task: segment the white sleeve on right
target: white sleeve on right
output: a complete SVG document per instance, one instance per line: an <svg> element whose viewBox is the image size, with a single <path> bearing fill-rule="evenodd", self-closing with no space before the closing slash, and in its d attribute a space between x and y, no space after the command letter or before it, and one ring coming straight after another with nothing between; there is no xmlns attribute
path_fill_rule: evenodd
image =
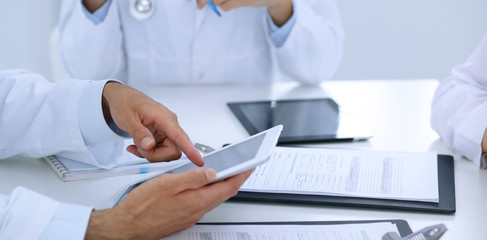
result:
<svg viewBox="0 0 487 240"><path fill-rule="evenodd" d="M487 127L487 34L474 52L464 64L457 66L452 70L452 75L441 82L435 93L432 105L432 109L431 122L433 129L437 131L446 144L460 154L475 162L477 166L481 167L481 144L484 132Z"/></svg>
<svg viewBox="0 0 487 240"><path fill-rule="evenodd" d="M121 24L118 9L118 1L112 1L107 14L103 22L96 24L91 21L86 15L83 10L84 7L80 0L72 0L68 1L64 1L61 10L60 20L58 25L60 34L60 50L63 64L65 69L72 78L85 79L99 79L116 78L121 80L125 80L124 72L125 64L125 60L123 48L123 38Z"/></svg>
<svg viewBox="0 0 487 240"><path fill-rule="evenodd" d="M8 196L0 195L0 239L83 239L86 231L92 208L68 204L64 204L42 195L22 187L18 187Z"/></svg>

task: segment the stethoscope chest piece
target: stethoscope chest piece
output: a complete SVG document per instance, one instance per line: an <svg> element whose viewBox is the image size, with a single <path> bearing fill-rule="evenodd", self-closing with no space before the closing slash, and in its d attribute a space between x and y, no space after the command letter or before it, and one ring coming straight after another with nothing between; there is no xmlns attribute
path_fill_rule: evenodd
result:
<svg viewBox="0 0 487 240"><path fill-rule="evenodd" d="M145 20L151 17L153 14L155 10L155 1L153 0L129 0L130 7L129 5L129 7L131 15L137 20Z"/></svg>

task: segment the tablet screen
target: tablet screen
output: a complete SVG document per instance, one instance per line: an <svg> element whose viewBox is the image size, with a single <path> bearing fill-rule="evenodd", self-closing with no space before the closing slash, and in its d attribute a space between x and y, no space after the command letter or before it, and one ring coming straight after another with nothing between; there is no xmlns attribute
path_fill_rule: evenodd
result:
<svg viewBox="0 0 487 240"><path fill-rule="evenodd" d="M282 124L284 127L279 139L279 143L303 142L345 140L364 139L371 137L370 131L366 129L362 128L360 124L348 115L341 112L338 104L333 100L329 98L322 98L318 99L305 99L249 102L239 102L227 103L232 111L245 128L251 135L277 125Z"/></svg>
<svg viewBox="0 0 487 240"><path fill-rule="evenodd" d="M243 142L233 145L229 146L223 151L214 152L202 157L205 163L204 167L214 168L216 172L220 172L224 170L246 161L252 159L256 156L263 141L265 137L265 134L262 134ZM191 163L172 170L171 169L170 173L182 173L194 168L197 168L197 166Z"/></svg>

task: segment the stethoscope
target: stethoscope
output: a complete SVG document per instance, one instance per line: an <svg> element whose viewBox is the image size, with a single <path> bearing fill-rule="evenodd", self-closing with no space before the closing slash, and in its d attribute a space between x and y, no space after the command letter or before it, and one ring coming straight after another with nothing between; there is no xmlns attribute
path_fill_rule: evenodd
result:
<svg viewBox="0 0 487 240"><path fill-rule="evenodd" d="M131 15L137 20L143 20L147 19L152 16L155 10L155 1L151 0L130 0L129 3L129 7Z"/></svg>

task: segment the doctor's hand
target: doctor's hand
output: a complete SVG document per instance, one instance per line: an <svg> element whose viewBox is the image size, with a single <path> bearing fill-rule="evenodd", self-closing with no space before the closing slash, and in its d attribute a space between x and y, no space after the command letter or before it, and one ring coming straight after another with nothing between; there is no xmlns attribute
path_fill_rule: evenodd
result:
<svg viewBox="0 0 487 240"><path fill-rule="evenodd" d="M158 239L193 226L206 213L237 193L240 187L251 174L250 170L219 182L208 185L216 176L214 169L200 168L180 174L164 174L148 181L133 189L124 201L112 209L95 211L91 215L86 233L85 239Z"/></svg>
<svg viewBox="0 0 487 240"><path fill-rule="evenodd" d="M103 110L106 122L113 120L119 128L129 133L134 138L134 145L129 146L126 150L140 157L144 157L151 162L168 161L178 159L182 156L181 150L194 163L201 167L204 163L198 151L193 146L189 138L179 125L176 114L175 114L161 104L153 100L144 94L134 89L117 82L108 82L103 89Z"/></svg>
<svg viewBox="0 0 487 240"><path fill-rule="evenodd" d="M279 27L285 24L293 14L293 9L292 0L213 0L214 5L219 6L222 10L227 11L240 7L267 7L269 13L271 17L275 24ZM196 0L199 9L203 8L209 0Z"/></svg>

